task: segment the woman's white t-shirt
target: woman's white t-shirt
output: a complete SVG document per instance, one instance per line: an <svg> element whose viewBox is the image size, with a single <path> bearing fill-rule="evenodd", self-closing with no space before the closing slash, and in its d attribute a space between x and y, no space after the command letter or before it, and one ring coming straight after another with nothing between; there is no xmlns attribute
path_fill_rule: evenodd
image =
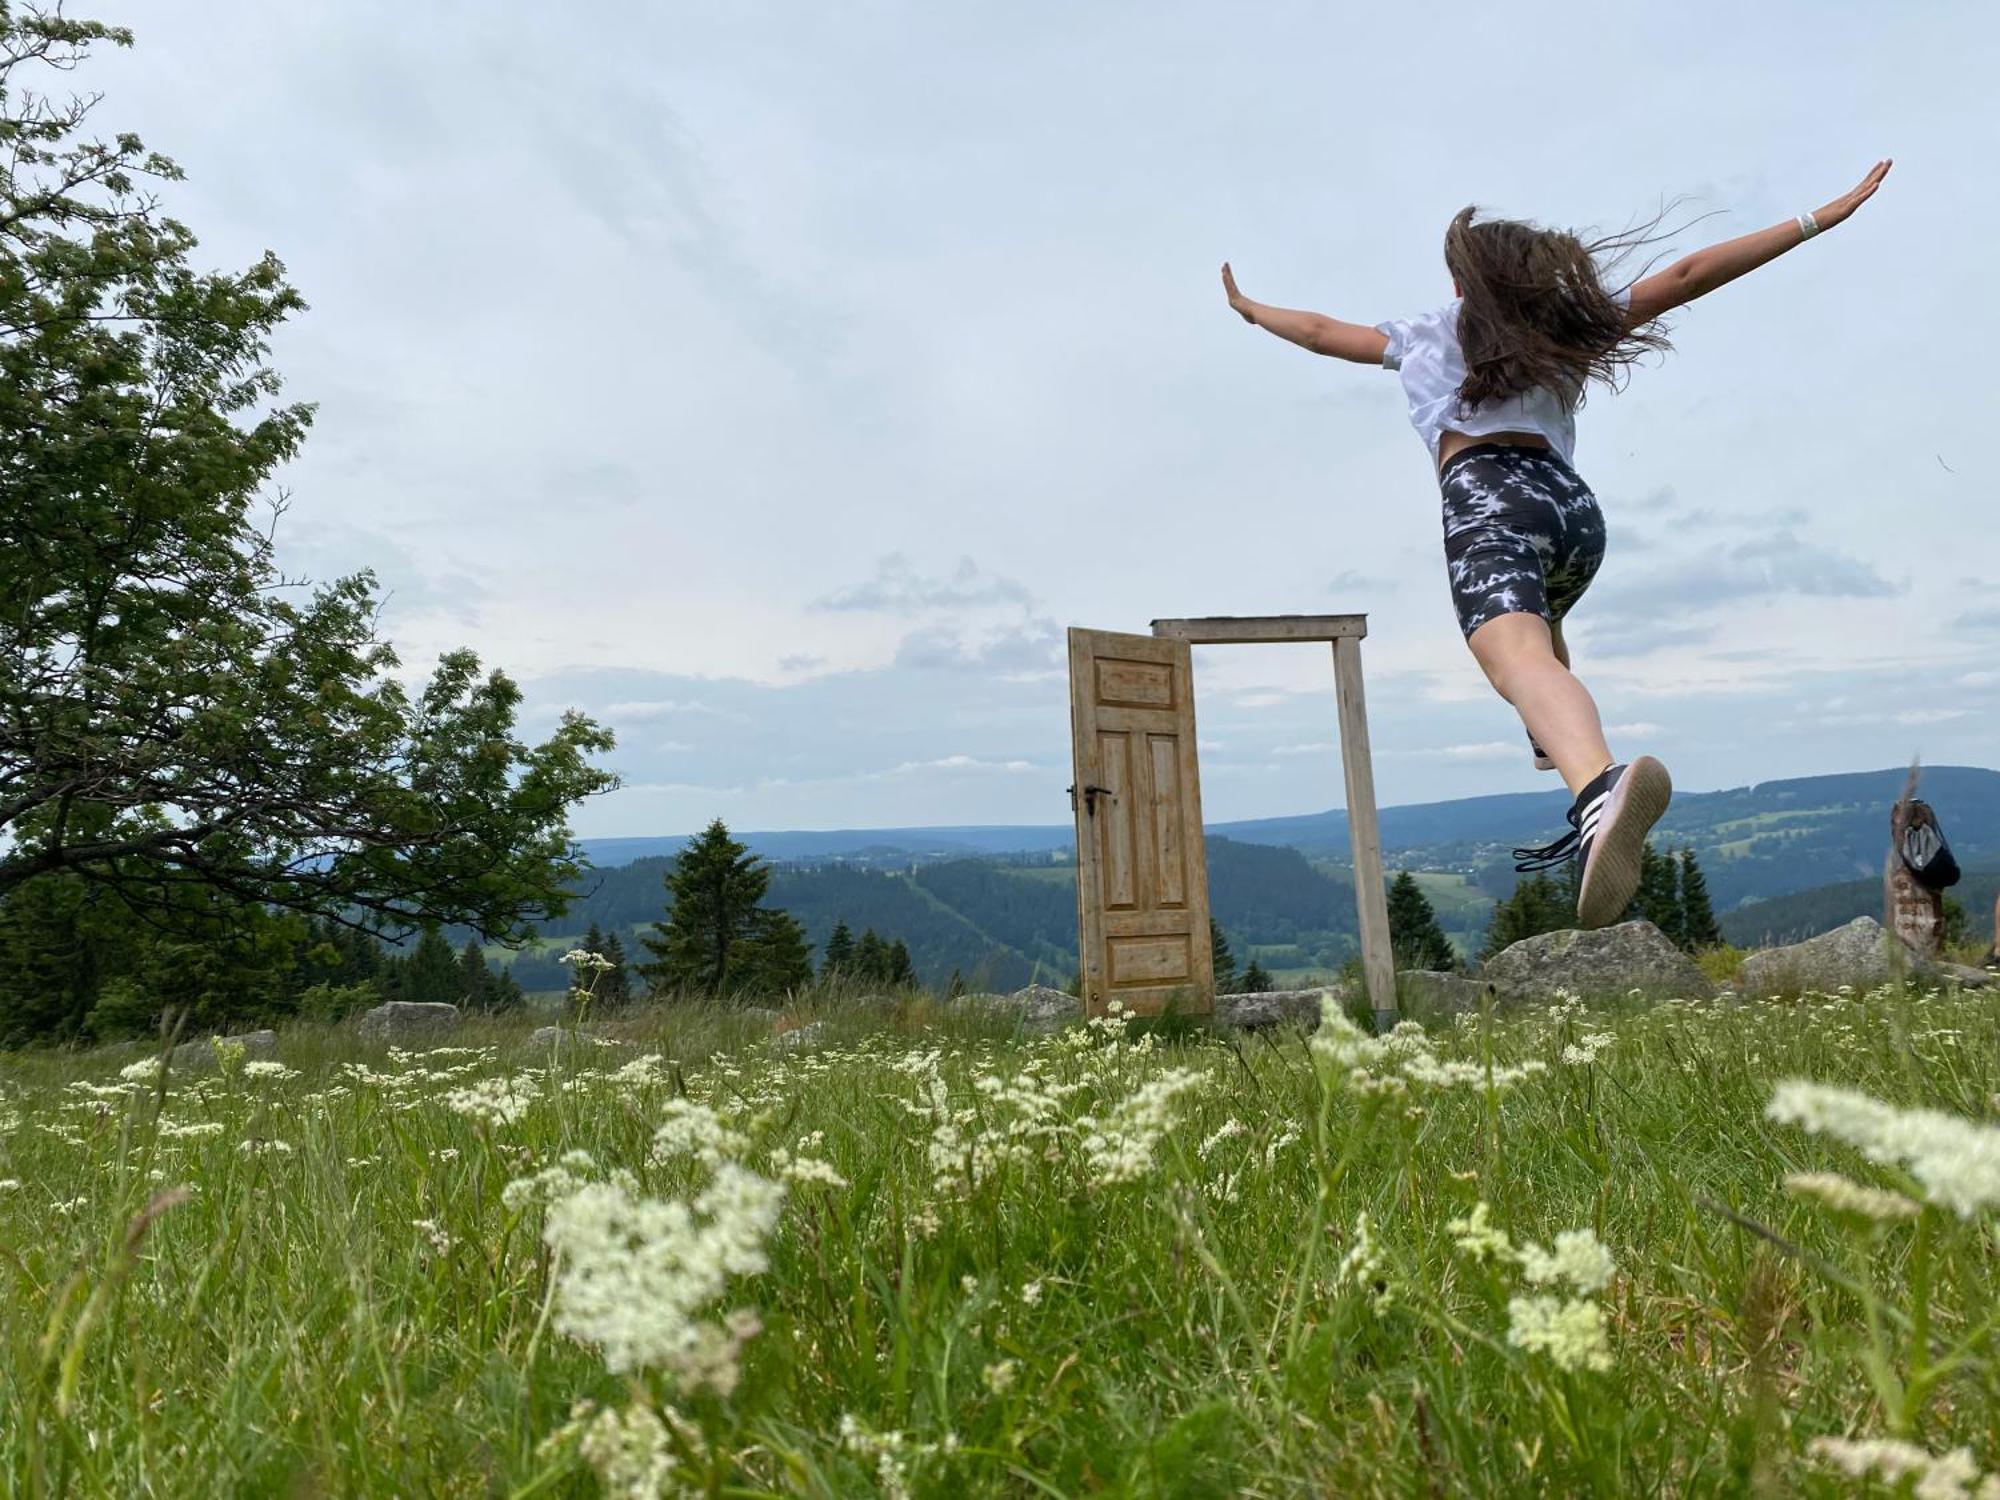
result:
<svg viewBox="0 0 2000 1500"><path fill-rule="evenodd" d="M1394 320L1374 325L1389 338L1381 361L1385 369L1398 371L1409 405L1410 421L1427 446L1435 464L1442 434L1449 429L1473 437L1500 432L1527 432L1542 436L1566 463L1572 460L1575 438L1574 413L1554 391L1540 387L1499 400L1483 402L1468 409L1457 394L1468 373L1457 332L1462 300L1456 299L1444 307L1411 320ZM1630 288L1611 292L1620 307L1630 306Z"/></svg>

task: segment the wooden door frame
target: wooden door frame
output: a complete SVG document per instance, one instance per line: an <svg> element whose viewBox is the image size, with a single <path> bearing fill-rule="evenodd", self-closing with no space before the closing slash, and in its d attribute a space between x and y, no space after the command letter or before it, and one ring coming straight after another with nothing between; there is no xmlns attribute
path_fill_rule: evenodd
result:
<svg viewBox="0 0 2000 1500"><path fill-rule="evenodd" d="M1390 936L1359 645L1368 632L1366 614L1170 618L1151 621L1152 635L1193 645L1324 642L1331 644L1364 980L1378 1030L1387 1032L1398 1020L1393 950Z"/></svg>

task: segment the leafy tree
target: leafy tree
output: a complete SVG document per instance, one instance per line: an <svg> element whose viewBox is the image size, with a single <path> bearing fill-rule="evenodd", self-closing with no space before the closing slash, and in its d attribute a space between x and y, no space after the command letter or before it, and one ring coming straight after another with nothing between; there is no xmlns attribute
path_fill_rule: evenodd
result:
<svg viewBox="0 0 2000 1500"><path fill-rule="evenodd" d="M1691 846L1682 850L1679 856L1683 946L1690 951L1701 951L1722 945L1723 937L1713 910L1704 876Z"/></svg>
<svg viewBox="0 0 2000 1500"><path fill-rule="evenodd" d="M851 970L855 960L854 938L846 922L840 919L835 925L826 943L822 959L820 974L823 980L830 980L842 973Z"/></svg>
<svg viewBox="0 0 2000 1500"><path fill-rule="evenodd" d="M1218 923L1210 917L1211 952L1214 986L1216 993L1238 993L1239 978L1234 957L1226 936Z"/></svg>
<svg viewBox="0 0 2000 1500"><path fill-rule="evenodd" d="M1387 896L1388 919L1397 968L1429 970L1451 970L1458 967L1457 954L1439 924L1434 907L1409 871L1398 872L1390 885Z"/></svg>
<svg viewBox="0 0 2000 1500"><path fill-rule="evenodd" d="M396 677L397 657L376 634L376 583L365 572L306 591L278 574L270 531L251 514L276 468L299 452L312 409L284 402L267 354L275 330L304 305L273 255L233 273L195 270L193 234L161 211L155 191L182 173L129 132L100 138L85 123L97 100L34 93L37 77L68 73L95 44L130 45L125 30L0 3L0 550L0 897L69 872L141 911L158 928L205 919L210 942L253 908L284 908L401 931L430 922L461 923L496 936L520 936L560 903L577 867L566 816L578 799L615 784L589 757L612 746L608 732L572 714L538 747L515 737L519 688L463 650L449 653L414 697ZM226 903L186 899L192 890L222 893Z"/></svg>
<svg viewBox="0 0 2000 1500"><path fill-rule="evenodd" d="M1273 982L1269 973L1262 968L1260 963L1253 957L1247 968L1243 971L1239 983L1241 993L1267 993L1273 988Z"/></svg>
<svg viewBox="0 0 2000 1500"><path fill-rule="evenodd" d="M770 869L731 835L719 817L681 852L663 878L672 903L666 921L654 923L642 942L653 959L641 969L657 993L682 991L726 996L754 978L759 956L753 951L766 936L771 912L759 905L769 885Z"/></svg>
<svg viewBox="0 0 2000 1500"><path fill-rule="evenodd" d="M1574 900L1560 885L1540 873L1518 881L1514 891L1507 899L1497 904L1491 917L1480 956L1483 960L1526 938L1571 927L1575 922Z"/></svg>

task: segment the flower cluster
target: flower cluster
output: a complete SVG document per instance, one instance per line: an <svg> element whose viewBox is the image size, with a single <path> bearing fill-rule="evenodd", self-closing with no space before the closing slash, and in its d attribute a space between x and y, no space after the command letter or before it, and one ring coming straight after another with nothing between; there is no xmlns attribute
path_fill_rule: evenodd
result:
<svg viewBox="0 0 2000 1500"><path fill-rule="evenodd" d="M1765 1112L1769 1119L1846 1142L1876 1164L1904 1166L1923 1186L1929 1201L1968 1219L2000 1205L2000 1129L1930 1109L1900 1109L1856 1090L1795 1079L1779 1084Z"/></svg>

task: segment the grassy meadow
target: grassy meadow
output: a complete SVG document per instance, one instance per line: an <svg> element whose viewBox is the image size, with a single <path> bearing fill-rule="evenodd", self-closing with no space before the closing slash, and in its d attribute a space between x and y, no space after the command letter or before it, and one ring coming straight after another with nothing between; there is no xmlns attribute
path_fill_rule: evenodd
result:
<svg viewBox="0 0 2000 1500"><path fill-rule="evenodd" d="M1986 999L1889 990L1782 1003L1550 1004L1371 1039L1343 1019L1254 1038L1102 1022L1036 1038L913 1002L893 1012L835 1009L787 1040L720 1009L638 1014L615 1025L620 1041L529 1047L524 1024L467 1025L450 1045L410 1052L363 1045L333 1028L284 1034L276 1061L224 1056L220 1069L163 1072L149 1053L16 1055L0 1061L0 1493L29 1496L1112 1495L1990 1495L2000 1491L1995 1209L2000 1206L2000 1030Z"/></svg>

